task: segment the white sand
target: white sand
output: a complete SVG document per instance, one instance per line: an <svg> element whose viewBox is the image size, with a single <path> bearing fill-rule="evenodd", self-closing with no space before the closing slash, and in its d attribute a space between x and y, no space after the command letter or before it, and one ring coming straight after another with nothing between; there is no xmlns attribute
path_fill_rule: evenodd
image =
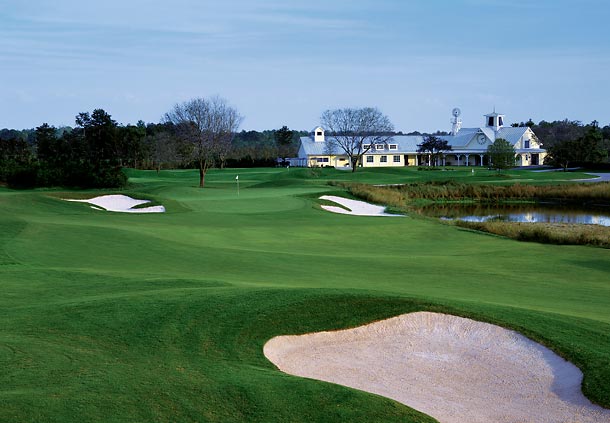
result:
<svg viewBox="0 0 610 423"><path fill-rule="evenodd" d="M154 206L143 208L137 208L135 209L132 207L151 202L147 200L139 200L123 195L106 195L84 200L68 199L65 201L82 202L92 204L95 206L100 207L108 211L134 213L160 213L165 212L165 208L162 206ZM92 208L100 209L92 206Z"/></svg>
<svg viewBox="0 0 610 423"><path fill-rule="evenodd" d="M282 371L294 375L327 381L386 396L434 417L443 423L460 423L571 422L575 423L610 422L610 411L594 405L582 394L580 388L582 377L580 370L548 349L515 332L493 325L454 316L419 311L348 330L316 333L297 336L282 336L271 339L264 347L264 355Z"/></svg>
<svg viewBox="0 0 610 423"><path fill-rule="evenodd" d="M402 217L402 215L392 214L385 213L385 207L370 204L362 201L347 199L342 197L325 195L320 197L320 199L334 202L343 206L349 209L349 211L341 207L335 206L321 205L322 208L328 211L336 213L353 215L364 216L381 216Z"/></svg>

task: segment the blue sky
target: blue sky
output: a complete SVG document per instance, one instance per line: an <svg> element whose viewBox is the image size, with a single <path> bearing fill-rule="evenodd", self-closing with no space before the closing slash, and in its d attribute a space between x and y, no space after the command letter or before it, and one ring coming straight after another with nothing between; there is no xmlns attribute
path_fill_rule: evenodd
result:
<svg viewBox="0 0 610 423"><path fill-rule="evenodd" d="M55 125L73 125L76 113L103 108L120 123L156 122L177 102L214 95L223 96L246 117L241 128L261 130L288 126L295 129L310 129L318 123L320 114L328 108L375 106L390 117L398 131L449 129L452 107L461 107L464 126L481 126L484 114L494 109L507 115L507 121L573 119L587 123L595 119L603 125L610 124L610 2L603 0L505 0L291 0L173 0L169 2L134 0L87 2L72 0L0 0L0 128L31 128L46 122Z"/></svg>

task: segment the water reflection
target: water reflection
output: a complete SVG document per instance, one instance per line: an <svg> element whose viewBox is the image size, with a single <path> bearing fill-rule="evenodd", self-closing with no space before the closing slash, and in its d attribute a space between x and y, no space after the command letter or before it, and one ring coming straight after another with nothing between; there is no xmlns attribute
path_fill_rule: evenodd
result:
<svg viewBox="0 0 610 423"><path fill-rule="evenodd" d="M610 226L610 210L606 208L579 208L556 205L530 204L508 205L482 205L444 204L424 207L419 210L423 214L444 219L455 219L478 222L495 221L541 223L592 224Z"/></svg>

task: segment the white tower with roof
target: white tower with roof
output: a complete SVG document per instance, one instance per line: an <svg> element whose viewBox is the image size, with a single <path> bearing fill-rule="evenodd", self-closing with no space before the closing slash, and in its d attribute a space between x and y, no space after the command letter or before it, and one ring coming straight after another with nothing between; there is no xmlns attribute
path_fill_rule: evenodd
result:
<svg viewBox="0 0 610 423"><path fill-rule="evenodd" d="M311 131L310 135L314 140L316 142L325 142L325 130L321 126L317 126Z"/></svg>
<svg viewBox="0 0 610 423"><path fill-rule="evenodd" d="M496 132L501 128L504 126L504 117L506 117L502 114L497 113L494 108L493 112L485 115L486 121L486 127L493 129L495 133Z"/></svg>

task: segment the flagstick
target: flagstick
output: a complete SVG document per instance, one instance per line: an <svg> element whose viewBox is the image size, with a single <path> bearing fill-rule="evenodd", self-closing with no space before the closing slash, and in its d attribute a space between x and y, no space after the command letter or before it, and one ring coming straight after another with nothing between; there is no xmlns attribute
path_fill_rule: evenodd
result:
<svg viewBox="0 0 610 423"><path fill-rule="evenodd" d="M239 177L237 174L236 178L237 184L237 196L239 196Z"/></svg>

